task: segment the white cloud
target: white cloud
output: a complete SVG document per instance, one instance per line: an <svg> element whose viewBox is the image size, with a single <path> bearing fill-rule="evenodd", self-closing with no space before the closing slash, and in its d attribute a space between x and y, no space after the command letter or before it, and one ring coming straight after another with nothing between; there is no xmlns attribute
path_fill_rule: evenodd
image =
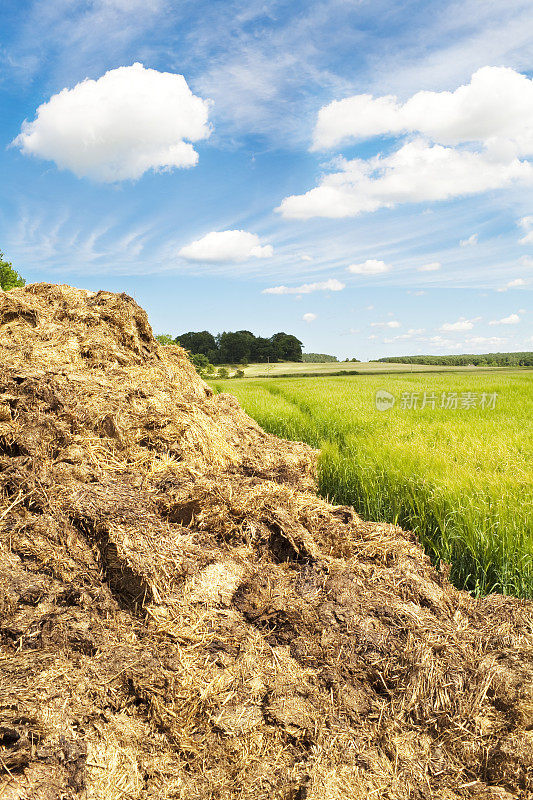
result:
<svg viewBox="0 0 533 800"><path fill-rule="evenodd" d="M302 261L310 262L314 260L313 259L310 255L306 254L302 254L300 257Z"/></svg>
<svg viewBox="0 0 533 800"><path fill-rule="evenodd" d="M453 323L444 323L440 328L441 331L462 331L471 330L474 326L474 321L462 318Z"/></svg>
<svg viewBox="0 0 533 800"><path fill-rule="evenodd" d="M374 322L370 323L371 327L380 327L393 328L397 328L401 326L400 322L396 320L391 320L387 322Z"/></svg>
<svg viewBox="0 0 533 800"><path fill-rule="evenodd" d="M285 295L290 294L306 294L317 291L340 291L345 288L345 284L335 279L330 279L325 281L305 284L295 287L288 287L283 285L269 288L263 290L262 293L267 294Z"/></svg>
<svg viewBox="0 0 533 800"><path fill-rule="evenodd" d="M445 338L439 335L435 335L421 340L425 344L433 348L446 349L461 349L461 344L453 341L453 340Z"/></svg>
<svg viewBox="0 0 533 800"><path fill-rule="evenodd" d="M369 159L340 160L341 171L324 175L319 185L302 195L288 196L275 210L287 218L306 219L318 216L332 218L349 217L406 202L427 202L471 195L507 186L515 182L533 183L533 166L527 161L517 159L497 159L489 154L429 144L419 139L407 143L388 156L379 155Z"/></svg>
<svg viewBox="0 0 533 800"><path fill-rule="evenodd" d="M390 95L376 98L367 94L353 96L340 101L334 101L320 110L314 134L314 149L330 148L348 139L359 140L386 134L400 135L412 132L421 134L430 140L448 145L472 142L481 142L491 149L525 155L533 154L533 81L510 68L485 66L474 73L469 84L461 86L453 92L419 91L403 104L398 103L396 97Z"/></svg>
<svg viewBox="0 0 533 800"><path fill-rule="evenodd" d="M272 256L274 251L271 245L261 246L259 237L255 234L241 230L229 230L218 232L211 232L181 249L178 254L189 261L216 262L243 262L253 257L258 258L267 258Z"/></svg>
<svg viewBox="0 0 533 800"><path fill-rule="evenodd" d="M525 245L529 244L533 244L533 215L522 217L518 222L519 225L525 232L523 237L519 239L519 243Z"/></svg>
<svg viewBox="0 0 533 800"><path fill-rule="evenodd" d="M304 314L302 318L305 322L309 323L317 319L317 315L309 312Z"/></svg>
<svg viewBox="0 0 533 800"><path fill-rule="evenodd" d="M362 263L358 264L354 264L347 267L347 271L348 271L354 274L371 275L384 273L390 271L392 267L381 260L369 259Z"/></svg>
<svg viewBox="0 0 533 800"><path fill-rule="evenodd" d="M506 341L508 341L504 338L498 337L487 337L480 336L476 337L469 337L466 341L470 344L479 345L483 345L498 346L502 344Z"/></svg>
<svg viewBox="0 0 533 800"><path fill-rule="evenodd" d="M61 169L70 169L76 176L107 182L138 178L149 169L157 171L194 166L199 158L191 143L209 137L208 102L192 93L182 75L143 68L143 64L137 63L130 66L110 70L97 80L85 80L70 90L64 89L38 108L35 121L23 123L21 132L14 142L26 154L53 161Z"/></svg>
<svg viewBox="0 0 533 800"><path fill-rule="evenodd" d="M423 265L418 268L418 271L423 272L428 272L437 271L441 269L441 263L439 262L433 262Z"/></svg>
<svg viewBox="0 0 533 800"><path fill-rule="evenodd" d="M383 340L386 343L391 343L397 341L410 340L414 338L420 338L420 335L424 333L426 329L420 328L422 329L410 329L405 333L396 335L390 338L387 338Z"/></svg>
<svg viewBox="0 0 533 800"><path fill-rule="evenodd" d="M504 187L516 182L533 183L533 166L526 157L533 154L533 81L509 68L485 67L475 72L469 85L459 87L455 92L418 92L402 105L392 96L374 98L370 95L359 95L334 102L320 110L315 131L314 148L330 147L348 139L362 139L385 134L400 136L410 134L419 137L406 142L390 155L340 162L341 170L324 176L318 186L304 194L286 197L276 210L288 218L305 219L317 216L336 218L352 216L405 202L426 202L466 196Z"/></svg>
<svg viewBox="0 0 533 800"><path fill-rule="evenodd" d="M478 234L475 233L466 239L460 240L459 244L461 247L465 247L474 246L478 244Z"/></svg>
<svg viewBox="0 0 533 800"><path fill-rule="evenodd" d="M504 292L511 288L515 288L526 285L526 281L522 278L518 278L508 282L504 287L497 289L498 292Z"/></svg>
<svg viewBox="0 0 533 800"><path fill-rule="evenodd" d="M512 325L520 323L520 317L517 313L513 313L507 317L505 317L499 320L493 320L488 323L492 326L503 324L508 325Z"/></svg>

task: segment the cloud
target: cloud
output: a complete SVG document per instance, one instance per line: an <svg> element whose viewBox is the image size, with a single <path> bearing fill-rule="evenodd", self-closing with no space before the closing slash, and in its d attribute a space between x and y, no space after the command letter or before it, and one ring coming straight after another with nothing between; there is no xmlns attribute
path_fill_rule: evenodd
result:
<svg viewBox="0 0 533 800"><path fill-rule="evenodd" d="M456 349L462 346L452 340L444 338L439 335L434 336L430 337L423 341L427 342L430 346L440 348Z"/></svg>
<svg viewBox="0 0 533 800"><path fill-rule="evenodd" d="M533 166L527 161L521 161L517 158L499 160L486 154L432 144L419 139L404 145L388 156L378 155L369 159L338 160L340 171L325 175L318 186L303 194L286 197L275 210L287 218L306 219L318 216L332 218L348 217L407 202L430 202L471 195L507 186L516 182L533 183Z"/></svg>
<svg viewBox="0 0 533 800"><path fill-rule="evenodd" d="M267 258L272 256L274 251L271 245L261 246L259 237L252 233L241 230L229 230L218 232L211 232L181 249L178 254L189 261L218 262L243 262L253 257L258 258Z"/></svg>
<svg viewBox="0 0 533 800"><path fill-rule="evenodd" d="M87 177L97 181L112 182L138 178L148 170L168 171L174 168L195 166L199 156L190 143L204 139L211 133L208 124L208 102L192 93L182 75L143 68L142 64L136 63L130 66L110 70L97 80L85 80L71 89L64 89L38 108L35 121L23 123L21 132L14 142L23 153L55 162L60 169L69 169L78 177Z"/></svg>
<svg viewBox="0 0 533 800"><path fill-rule="evenodd" d="M418 271L422 272L426 272L437 271L441 269L441 263L439 262L432 262L418 267Z"/></svg>
<svg viewBox="0 0 533 800"><path fill-rule="evenodd" d="M453 92L419 91L401 105L393 95L374 98L367 94L357 95L331 103L320 110L314 133L313 149L323 149L335 146L346 140L362 140L381 135L418 133L432 141L450 145L474 142L481 142L491 149L525 155L533 154L533 80L509 68L485 66L474 73L469 84L463 85Z"/></svg>
<svg viewBox="0 0 533 800"><path fill-rule="evenodd" d="M508 282L504 287L497 289L498 292L504 292L511 288L515 288L526 285L526 281L522 278L518 278Z"/></svg>
<svg viewBox="0 0 533 800"><path fill-rule="evenodd" d="M390 271L392 267L381 260L369 259L362 263L358 264L353 264L347 267L347 271L348 271L354 274L373 275L384 273Z"/></svg>
<svg viewBox="0 0 533 800"><path fill-rule="evenodd" d="M425 328L421 328L419 329L408 329L407 333L401 334L396 335L390 338L387 338L383 340L386 343L391 343L395 341L409 340L415 337L420 337L421 334L425 333Z"/></svg>
<svg viewBox="0 0 533 800"><path fill-rule="evenodd" d="M313 261L313 259L310 255L306 254L302 254L300 257L302 261L311 262Z"/></svg>
<svg viewBox="0 0 533 800"><path fill-rule="evenodd" d="M462 318L457 321L453 323L444 323L440 328L441 331L462 331L471 330L474 326L474 321Z"/></svg>
<svg viewBox="0 0 533 800"><path fill-rule="evenodd" d="M304 314L302 318L305 322L309 323L317 319L317 315L309 312Z"/></svg>
<svg viewBox="0 0 533 800"><path fill-rule="evenodd" d="M474 246L478 244L478 235L476 232L466 239L460 240L459 244L461 248L462 247L465 247Z"/></svg>
<svg viewBox="0 0 533 800"><path fill-rule="evenodd" d="M525 232L523 237L519 239L519 243L525 245L529 244L533 244L533 215L522 217L518 222L519 225Z"/></svg>
<svg viewBox="0 0 533 800"><path fill-rule="evenodd" d="M426 332L426 328L421 328L417 329L409 329L406 333L397 335L386 341L390 342L398 340L408 340L414 337L418 337Z"/></svg>
<svg viewBox="0 0 533 800"><path fill-rule="evenodd" d="M295 287L288 287L283 285L269 288L263 290L262 293L267 294L285 295L290 294L306 294L317 291L340 291L345 288L345 284L335 279L330 279L325 281L305 284Z"/></svg>
<svg viewBox="0 0 533 800"><path fill-rule="evenodd" d="M497 346L507 341L505 338L497 337L487 337L479 336L477 337L470 337L466 340L469 344Z"/></svg>
<svg viewBox="0 0 533 800"><path fill-rule="evenodd" d="M493 326L502 324L507 325L512 325L520 323L520 317L517 313L513 313L506 317L499 320L493 320L489 322L489 325Z"/></svg>
<svg viewBox="0 0 533 800"><path fill-rule="evenodd" d="M533 81L509 68L485 67L474 73L470 83L452 92L418 92L402 105L392 96L374 98L370 95L358 95L334 102L320 110L314 136L314 149L335 146L348 139L360 140L380 135L409 136L410 138L389 155L378 155L368 159L338 160L340 171L324 175L318 186L303 194L286 197L276 210L288 218L305 219L317 216L335 218L348 217L407 202L431 202L472 195L508 186L517 182L533 183L533 166L527 159L533 152Z"/></svg>
<svg viewBox="0 0 533 800"><path fill-rule="evenodd" d="M401 323L399 321L395 320L391 320L387 322L374 322L370 323L371 327L380 327L393 328L397 328L401 327Z"/></svg>

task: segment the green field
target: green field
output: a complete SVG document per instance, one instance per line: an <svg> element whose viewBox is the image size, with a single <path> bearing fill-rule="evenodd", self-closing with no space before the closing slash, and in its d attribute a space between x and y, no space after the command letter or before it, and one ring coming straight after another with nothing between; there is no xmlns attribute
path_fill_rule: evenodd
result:
<svg viewBox="0 0 533 800"><path fill-rule="evenodd" d="M533 598L533 372L500 370L493 372L364 375L360 376L212 381L215 390L233 393L248 412L269 432L320 447L319 478L320 492L334 503L352 504L365 519L395 522L415 532L435 563L442 559L452 565L451 577L456 585L480 595L494 591ZM397 398L390 410L376 410L375 393L385 389ZM418 394L417 406L421 406L426 391L426 408L408 408ZM441 408L442 392L452 408ZM457 409L452 395L457 394Z"/></svg>
<svg viewBox="0 0 533 800"><path fill-rule="evenodd" d="M447 372L451 371L466 372L496 371L507 368L500 367L450 366L439 366L420 364L373 362L333 362L321 363L299 362L277 362L272 364L262 363L253 363L243 368L245 378L258 377L314 376L329 375L341 373L350 374L414 373L427 372Z"/></svg>

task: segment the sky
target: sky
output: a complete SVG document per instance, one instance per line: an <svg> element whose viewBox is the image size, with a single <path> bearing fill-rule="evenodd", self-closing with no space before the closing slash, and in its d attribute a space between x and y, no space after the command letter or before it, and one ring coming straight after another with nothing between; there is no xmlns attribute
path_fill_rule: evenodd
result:
<svg viewBox="0 0 533 800"><path fill-rule="evenodd" d="M242 0L2 0L0 34L0 171L3 192L0 207L0 249L29 283L42 281L128 293L147 310L155 334L246 329L262 337L284 330L301 338L305 350L364 360L390 355L469 353L533 350L533 5L530 0L300 0L264 2Z"/></svg>

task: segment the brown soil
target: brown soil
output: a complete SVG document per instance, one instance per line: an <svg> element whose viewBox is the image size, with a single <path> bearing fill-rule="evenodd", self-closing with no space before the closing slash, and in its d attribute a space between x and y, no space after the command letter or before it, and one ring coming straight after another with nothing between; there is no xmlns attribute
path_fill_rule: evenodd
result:
<svg viewBox="0 0 533 800"><path fill-rule="evenodd" d="M445 569L435 571L411 535L391 525L363 522L350 508L330 506L314 494L314 450L264 434L229 395L214 395L197 376L180 348L159 348L144 313L129 296L40 284L0 295L0 800L135 800L316 800L506 798L533 798L533 604L496 595L478 601L450 586Z"/></svg>

